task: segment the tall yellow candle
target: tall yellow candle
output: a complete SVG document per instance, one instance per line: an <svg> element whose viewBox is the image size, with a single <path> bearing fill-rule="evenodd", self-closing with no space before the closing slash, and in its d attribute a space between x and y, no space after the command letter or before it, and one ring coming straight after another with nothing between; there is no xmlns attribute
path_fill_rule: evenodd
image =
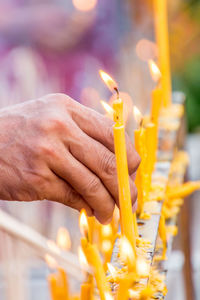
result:
<svg viewBox="0 0 200 300"><path fill-rule="evenodd" d="M99 290L100 298L102 300L106 300L106 294L109 293L110 293L110 288L108 283L106 279L106 277L99 253L97 246L90 243L89 244L88 240L84 237L81 238L81 243L82 249L85 255L89 265L92 267L98 290Z"/></svg>
<svg viewBox="0 0 200 300"><path fill-rule="evenodd" d="M141 215L143 211L143 205L147 195L145 185L146 178L145 177L145 167L147 155L146 146L146 130L142 125L143 121L142 120L142 116L139 110L134 105L134 116L139 126L139 128L134 131L135 147L136 151L137 151L141 158L141 162L139 167L137 171L135 184L136 184L138 191L138 207L137 212L140 216Z"/></svg>
<svg viewBox="0 0 200 300"><path fill-rule="evenodd" d="M157 136L156 127L154 123L148 123L146 126L146 141L147 155L146 170L147 172L150 176L151 177L152 172L153 172L156 159L156 154L157 140Z"/></svg>
<svg viewBox="0 0 200 300"><path fill-rule="evenodd" d="M128 300L129 298L129 290L132 286L134 282L135 278L135 273L130 273L125 275L120 279L116 300Z"/></svg>
<svg viewBox="0 0 200 300"><path fill-rule="evenodd" d="M155 88L152 92L152 96L151 113L151 121L157 126L158 126L159 114L161 106L162 96L162 92L161 88Z"/></svg>
<svg viewBox="0 0 200 300"><path fill-rule="evenodd" d="M118 184L119 193L120 215L121 230L123 235L128 239L135 252L136 242L135 237L133 220L132 211L132 206L130 190L129 179L126 148L125 135L125 130L123 122L123 103L121 99L119 99L114 101L113 105L114 113L114 117L115 125L113 126L114 138L115 151L117 168Z"/></svg>
<svg viewBox="0 0 200 300"><path fill-rule="evenodd" d="M163 92L163 103L165 107L169 106L171 103L171 84L170 63L169 43L168 28L167 3L167 0L154 0L155 25L155 29L156 37L158 48L158 55L159 65L162 76L161 80L161 84Z"/></svg>
<svg viewBox="0 0 200 300"><path fill-rule="evenodd" d="M69 300L69 290L67 277L65 272L62 268L58 268L58 269L57 273L53 274L51 274L48 276L48 280L50 288L51 294L51 299L54 300Z"/></svg>

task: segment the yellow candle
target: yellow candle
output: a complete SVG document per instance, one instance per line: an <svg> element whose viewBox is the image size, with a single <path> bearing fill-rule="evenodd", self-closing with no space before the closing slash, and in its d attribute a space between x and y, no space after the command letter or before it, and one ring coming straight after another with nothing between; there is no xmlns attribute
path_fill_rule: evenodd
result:
<svg viewBox="0 0 200 300"><path fill-rule="evenodd" d="M50 274L48 277L49 287L50 285L51 296L52 300L69 300L69 290L67 277L65 272L62 268L58 268L58 269L57 273L53 274Z"/></svg>
<svg viewBox="0 0 200 300"><path fill-rule="evenodd" d="M117 293L117 297L116 300L128 300L129 298L129 290L133 284L135 279L135 273L131 273L124 275L124 277L120 279L119 285Z"/></svg>
<svg viewBox="0 0 200 300"><path fill-rule="evenodd" d="M81 289L80 300L92 300L93 298L93 288L94 290L93 282L93 278L92 280L91 275L89 279L89 280L81 285Z"/></svg>
<svg viewBox="0 0 200 300"><path fill-rule="evenodd" d="M123 103L121 99L117 99L113 104L115 125L113 126L114 138L115 151L117 168L118 182L119 195L120 213L120 218L121 228L122 234L126 236L135 252L136 243L134 231L134 227L132 213L132 206L130 190L129 181L129 177L127 161L126 145L125 138L125 130L123 122Z"/></svg>
<svg viewBox="0 0 200 300"><path fill-rule="evenodd" d="M92 267L98 290L99 290L100 298L102 300L106 300L106 293L110 293L110 288L108 283L106 279L106 277L101 259L98 251L97 246L90 243L89 244L88 240L84 237L81 238L81 243L82 249L85 255L89 265Z"/></svg>
<svg viewBox="0 0 200 300"><path fill-rule="evenodd" d="M171 85L170 64L169 43L168 31L167 8L167 0L154 0L155 23L155 29L156 37L158 48L158 55L159 65L162 76L161 80L161 84L163 92L163 103L165 107L169 106L171 103Z"/></svg>
<svg viewBox="0 0 200 300"><path fill-rule="evenodd" d="M146 126L146 139L147 157L146 165L145 167L147 171L148 175L150 175L151 177L152 172L153 172L156 159L156 144L157 146L156 139L157 141L156 127L154 123L148 123Z"/></svg>
<svg viewBox="0 0 200 300"><path fill-rule="evenodd" d="M162 90L159 88L155 88L152 92L152 96L151 113L151 121L157 126L158 126L158 122L161 105L162 99Z"/></svg>
<svg viewBox="0 0 200 300"><path fill-rule="evenodd" d="M138 191L138 208L137 210L138 214L141 214L143 210L143 206L146 196L146 191L144 182L145 180L145 168L144 170L145 165L147 152L146 151L146 129L140 126L140 128L135 130L134 132L135 146L136 151L137 151L141 158L141 162L139 167L137 171L135 183Z"/></svg>
<svg viewBox="0 0 200 300"><path fill-rule="evenodd" d="M170 189L170 187L167 191L167 197L172 199L175 198L184 198L188 196L195 191L200 189L200 181L195 181L197 182L187 182L179 186L174 187Z"/></svg>
<svg viewBox="0 0 200 300"><path fill-rule="evenodd" d="M140 237L139 236L138 228L137 221L136 213L134 211L133 216L134 230L136 238Z"/></svg>

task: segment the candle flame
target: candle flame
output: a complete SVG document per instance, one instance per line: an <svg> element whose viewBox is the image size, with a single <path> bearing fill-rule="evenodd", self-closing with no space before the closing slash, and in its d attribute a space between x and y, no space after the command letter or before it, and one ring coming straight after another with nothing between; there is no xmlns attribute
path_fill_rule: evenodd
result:
<svg viewBox="0 0 200 300"><path fill-rule="evenodd" d="M83 236L87 236L89 228L87 217L85 209L82 209L80 213L79 222L80 229L81 233Z"/></svg>
<svg viewBox="0 0 200 300"><path fill-rule="evenodd" d="M111 224L107 224L109 225L103 225L101 226L101 230L103 237L110 237L112 234L112 228Z"/></svg>
<svg viewBox="0 0 200 300"><path fill-rule="evenodd" d="M103 253L110 251L112 247L112 244L110 240L103 240L102 245L102 252L105 252Z"/></svg>
<svg viewBox="0 0 200 300"><path fill-rule="evenodd" d="M71 241L69 233L67 229L63 227L60 227L58 231L57 236L56 242L59 248L63 249L61 250L66 250L66 251L70 249L71 247Z"/></svg>
<svg viewBox="0 0 200 300"><path fill-rule="evenodd" d="M105 299L108 300L113 300L113 297L110 293L106 292L105 293Z"/></svg>
<svg viewBox="0 0 200 300"><path fill-rule="evenodd" d="M148 59L148 63L150 71L152 78L155 82L159 81L159 80L161 77L161 73L158 67L154 61L150 59L149 61Z"/></svg>
<svg viewBox="0 0 200 300"><path fill-rule="evenodd" d="M78 256L80 264L83 269L88 269L89 267L86 257L81 247L79 245L78 250Z"/></svg>
<svg viewBox="0 0 200 300"><path fill-rule="evenodd" d="M135 106L133 108L133 114L136 121L138 125L141 125L143 117L139 109Z"/></svg>
<svg viewBox="0 0 200 300"><path fill-rule="evenodd" d="M49 254L45 254L45 257L44 257L47 264L48 264L49 268L54 269L57 267L57 263L55 259L50 255Z"/></svg>
<svg viewBox="0 0 200 300"><path fill-rule="evenodd" d="M118 95L118 88L117 84L112 78L112 77L105 72L101 70L99 70L99 73L101 78L105 83L112 93L115 92L117 92Z"/></svg>
<svg viewBox="0 0 200 300"><path fill-rule="evenodd" d="M138 291L132 290L134 289L129 289L128 291L129 297L135 299L135 300L140 298L140 292Z"/></svg>
<svg viewBox="0 0 200 300"><path fill-rule="evenodd" d="M112 107L106 102L102 100L100 102L107 113L108 117L112 119L113 119L113 115L114 111Z"/></svg>
<svg viewBox="0 0 200 300"><path fill-rule="evenodd" d="M145 277L149 276L149 273L150 269L149 265L146 261L145 259L139 258L138 257L136 264L137 272L139 276Z"/></svg>
<svg viewBox="0 0 200 300"><path fill-rule="evenodd" d="M110 273L114 280L115 280L117 273L116 269L114 267L111 263L107 263L107 266Z"/></svg>
<svg viewBox="0 0 200 300"><path fill-rule="evenodd" d="M120 257L121 257L123 261L127 261L128 260L133 261L135 260L135 256L131 245L129 241L126 237L121 237L120 240Z"/></svg>

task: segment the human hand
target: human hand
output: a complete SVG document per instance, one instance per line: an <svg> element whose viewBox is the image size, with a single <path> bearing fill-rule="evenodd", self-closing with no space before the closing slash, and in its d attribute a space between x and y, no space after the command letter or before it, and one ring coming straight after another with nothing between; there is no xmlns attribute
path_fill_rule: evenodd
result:
<svg viewBox="0 0 200 300"><path fill-rule="evenodd" d="M78 210L85 208L89 216L95 215L101 223L108 223L112 217L115 204L118 204L118 191L116 165L114 151L113 129L112 128L113 122L104 116L80 104L63 94L52 94L39 99L20 104L0 111L0 198L7 200L29 201L47 199L62 203ZM132 202L135 203L137 195L136 187L132 178L139 164L139 157L128 137L126 138Z"/></svg>

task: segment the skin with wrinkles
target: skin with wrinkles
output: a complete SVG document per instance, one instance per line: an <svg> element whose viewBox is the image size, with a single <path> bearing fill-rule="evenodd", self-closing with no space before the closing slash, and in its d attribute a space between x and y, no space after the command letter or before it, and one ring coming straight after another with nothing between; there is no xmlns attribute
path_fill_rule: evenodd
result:
<svg viewBox="0 0 200 300"><path fill-rule="evenodd" d="M62 203L80 211L84 207L89 216L95 215L101 223L106 224L111 220L115 204L118 204L118 194L116 165L114 153L114 144L112 127L113 122L104 116L80 104L63 94L52 94L41 98L7 108L0 111L0 199L7 200L29 201L46 199ZM134 205L137 195L133 179L140 160L128 137L126 137L131 194Z"/></svg>

